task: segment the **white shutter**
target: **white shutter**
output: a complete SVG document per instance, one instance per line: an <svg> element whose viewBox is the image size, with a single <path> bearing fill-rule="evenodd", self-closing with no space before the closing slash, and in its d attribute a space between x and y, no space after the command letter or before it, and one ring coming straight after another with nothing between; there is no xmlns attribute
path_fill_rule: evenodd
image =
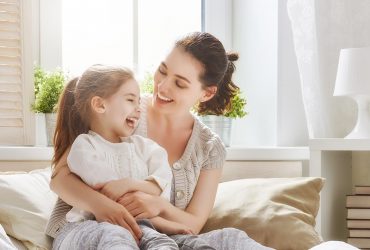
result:
<svg viewBox="0 0 370 250"><path fill-rule="evenodd" d="M28 118L25 119L25 109L29 104L25 105L24 101L29 99L24 97L25 93L24 88L23 66L22 47L22 37L21 0L0 0L0 145L25 145L27 140L25 124L30 122L25 122Z"/></svg>

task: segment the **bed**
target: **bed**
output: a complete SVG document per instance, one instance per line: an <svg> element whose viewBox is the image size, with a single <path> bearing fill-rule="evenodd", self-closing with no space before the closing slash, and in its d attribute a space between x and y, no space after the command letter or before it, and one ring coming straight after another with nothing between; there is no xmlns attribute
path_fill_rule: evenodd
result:
<svg viewBox="0 0 370 250"><path fill-rule="evenodd" d="M203 232L224 227L235 227L245 231L253 238L263 244L278 249L308 249L321 243L322 239L315 229L315 218L319 210L320 192L325 182L323 178L309 177L302 177L302 163L298 161L270 161L262 162L228 161L225 165L221 182L218 189L214 207L209 219L204 227ZM0 224L0 242L10 239L17 249L50 249L51 239L43 233L45 226L56 199L56 195L49 189L50 169L47 162L36 164L12 164L2 162L0 166ZM334 248L319 248L323 249L336 249Z"/></svg>

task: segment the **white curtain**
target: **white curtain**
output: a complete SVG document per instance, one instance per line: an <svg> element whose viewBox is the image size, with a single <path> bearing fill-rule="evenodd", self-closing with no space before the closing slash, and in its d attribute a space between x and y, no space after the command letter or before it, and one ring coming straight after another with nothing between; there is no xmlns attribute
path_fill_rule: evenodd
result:
<svg viewBox="0 0 370 250"><path fill-rule="evenodd" d="M344 48L363 47L370 46L370 0L288 0L287 4L288 12L291 23L298 66L301 80L303 99L307 121L307 124L310 138L344 137L347 133L351 131L355 123L357 116L357 107L354 101L346 97L333 97L333 93L335 82L340 49Z"/></svg>

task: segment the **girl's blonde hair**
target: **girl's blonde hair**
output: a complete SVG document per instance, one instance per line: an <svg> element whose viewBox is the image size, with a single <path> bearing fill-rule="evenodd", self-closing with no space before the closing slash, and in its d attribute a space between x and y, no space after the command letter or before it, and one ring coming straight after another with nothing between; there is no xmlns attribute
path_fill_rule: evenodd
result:
<svg viewBox="0 0 370 250"><path fill-rule="evenodd" d="M58 169L55 168L56 165L66 151L72 144L78 135L88 132L91 115L91 100L95 95L104 98L108 98L112 95L117 92L121 85L131 79L134 79L134 75L132 71L127 68L103 65L98 64L90 67L79 77L77 77L68 82L63 91L59 99L57 117L56 127L53 140L54 144L54 155L52 159L53 172L53 176L55 175Z"/></svg>

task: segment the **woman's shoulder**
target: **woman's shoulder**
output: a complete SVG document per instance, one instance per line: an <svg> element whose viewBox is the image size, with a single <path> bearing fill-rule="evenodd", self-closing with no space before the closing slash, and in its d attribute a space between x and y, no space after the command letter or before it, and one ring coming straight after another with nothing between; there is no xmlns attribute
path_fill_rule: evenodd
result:
<svg viewBox="0 0 370 250"><path fill-rule="evenodd" d="M201 122L199 118L195 117L194 116L195 121L193 131L193 133L196 133L199 143L208 144L215 144L225 147L222 141L219 136L203 123Z"/></svg>
<svg viewBox="0 0 370 250"><path fill-rule="evenodd" d="M202 123L199 119L195 117L195 122L193 132L193 137L195 138L194 145L194 150L196 150L199 160L204 161L205 166L204 164L203 168L211 168L211 165L214 166L222 167L223 162L226 158L226 149L222 141L219 136L208 127Z"/></svg>

